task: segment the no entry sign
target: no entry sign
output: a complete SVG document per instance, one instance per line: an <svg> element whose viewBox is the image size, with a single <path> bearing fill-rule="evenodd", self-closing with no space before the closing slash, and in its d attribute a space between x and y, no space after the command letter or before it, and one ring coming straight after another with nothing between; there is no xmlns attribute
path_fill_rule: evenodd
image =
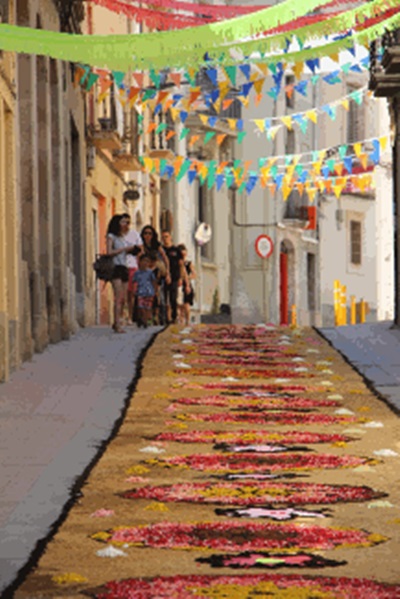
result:
<svg viewBox="0 0 400 599"><path fill-rule="evenodd" d="M273 250L273 243L272 239L268 236L263 234L263 235L258 236L255 242L255 248L258 255L262 258L268 258L272 254Z"/></svg>

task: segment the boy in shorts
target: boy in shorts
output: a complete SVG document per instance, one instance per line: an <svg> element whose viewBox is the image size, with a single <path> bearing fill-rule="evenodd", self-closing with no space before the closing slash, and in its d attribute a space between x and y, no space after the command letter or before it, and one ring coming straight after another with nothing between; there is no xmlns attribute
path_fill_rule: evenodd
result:
<svg viewBox="0 0 400 599"><path fill-rule="evenodd" d="M136 294L138 310L138 319L137 323L138 327L142 326L147 327L149 320L151 323L152 315L153 302L156 291L156 278L152 269L151 268L151 261L148 256L142 255L139 259L139 270L135 272L133 279L134 283L136 283Z"/></svg>

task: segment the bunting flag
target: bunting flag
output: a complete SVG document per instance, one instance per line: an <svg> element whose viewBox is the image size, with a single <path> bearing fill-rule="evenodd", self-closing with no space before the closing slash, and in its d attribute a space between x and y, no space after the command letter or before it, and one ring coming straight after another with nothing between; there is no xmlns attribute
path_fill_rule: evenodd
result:
<svg viewBox="0 0 400 599"><path fill-rule="evenodd" d="M118 72L130 70L138 71L175 66L204 66L206 53L210 64L213 59L223 66L233 64L229 48L238 48L251 60L279 64L282 60L282 50L287 49L287 33L257 37L250 41L241 41L288 23L329 2L325 0L287 0L277 5L233 19L193 28L136 35L93 35L89 37L81 35L61 33L0 23L0 49L48 56L66 61L82 63L100 67L107 67ZM356 44L365 45L386 31L398 28L400 21L397 0L374 0L340 15L340 26L335 17L324 19L312 25L293 30L296 39L301 41L302 51L285 52L285 63L306 61L311 69L320 56L331 56L344 49L351 49ZM322 43L307 48L304 42L308 37L315 40L317 35ZM352 32L352 36L340 35L331 43L326 35ZM253 51L263 53L263 58L253 57ZM276 53L266 54L272 50Z"/></svg>

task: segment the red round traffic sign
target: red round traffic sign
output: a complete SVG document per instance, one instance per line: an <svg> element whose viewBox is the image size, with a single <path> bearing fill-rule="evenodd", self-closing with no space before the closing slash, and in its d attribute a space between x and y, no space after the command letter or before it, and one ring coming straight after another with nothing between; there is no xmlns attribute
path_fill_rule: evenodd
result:
<svg viewBox="0 0 400 599"><path fill-rule="evenodd" d="M268 236L264 234L258 236L255 242L255 249L258 255L262 258L268 258L272 253L274 248L272 239Z"/></svg>

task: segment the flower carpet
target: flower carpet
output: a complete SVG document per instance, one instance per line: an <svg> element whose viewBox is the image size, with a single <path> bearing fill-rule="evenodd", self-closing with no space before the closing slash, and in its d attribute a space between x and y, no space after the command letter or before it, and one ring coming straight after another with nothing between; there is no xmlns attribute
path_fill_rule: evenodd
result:
<svg viewBox="0 0 400 599"><path fill-rule="evenodd" d="M158 335L146 355L123 421L78 491L63 521L45 544L37 560L14 595L16 599L60 598L129 599L250 599L254 597L288 599L400 599L400 574L397 557L400 547L400 490L397 483L400 426L391 411L371 392L357 373L314 330L242 325L200 326L185 329L170 327Z"/></svg>

